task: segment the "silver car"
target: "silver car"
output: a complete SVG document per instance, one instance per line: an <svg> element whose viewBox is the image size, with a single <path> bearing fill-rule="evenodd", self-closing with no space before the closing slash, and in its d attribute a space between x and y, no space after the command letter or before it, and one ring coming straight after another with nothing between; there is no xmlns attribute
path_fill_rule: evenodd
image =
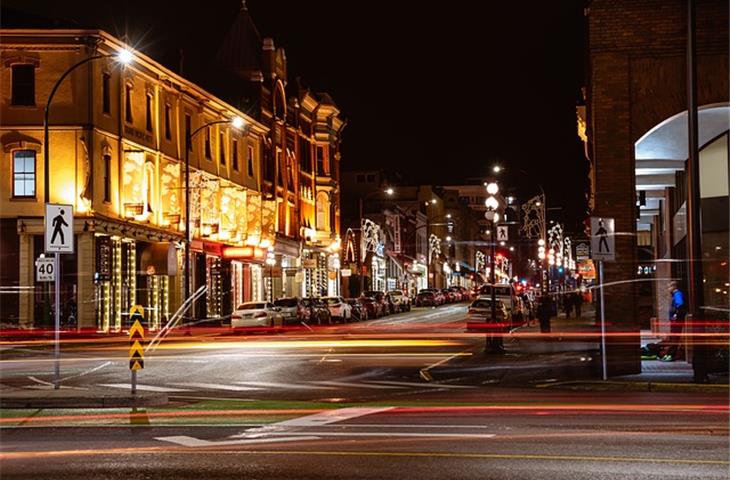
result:
<svg viewBox="0 0 730 480"><path fill-rule="evenodd" d="M283 317L276 307L271 302L246 302L238 307L232 314L231 319L231 328L260 328L264 329L281 327L283 323Z"/></svg>

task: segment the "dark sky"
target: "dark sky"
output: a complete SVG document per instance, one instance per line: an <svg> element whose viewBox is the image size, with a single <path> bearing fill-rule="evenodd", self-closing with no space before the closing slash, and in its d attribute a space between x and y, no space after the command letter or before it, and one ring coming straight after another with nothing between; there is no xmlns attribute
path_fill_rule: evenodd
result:
<svg viewBox="0 0 730 480"><path fill-rule="evenodd" d="M551 206L561 205L568 224L573 224L584 212L585 165L576 131L575 107L583 81L584 34L582 24L582 0L501 2L452 0L448 2L308 0L248 0L248 8L262 35L271 37L287 51L290 77L301 76L313 89L330 92L348 121L343 144L343 169L387 167L401 171L412 183L459 183L470 177L485 178L494 162L502 163L511 173L502 182L519 187L517 195L536 192L535 182L521 178L520 168L545 186ZM112 2L97 1L3 0L3 6L72 20L83 26L97 26L139 45L140 50L176 70L179 47L185 48L186 57L208 54L200 47L222 36L240 8L240 0L188 1L119 0Z"/></svg>

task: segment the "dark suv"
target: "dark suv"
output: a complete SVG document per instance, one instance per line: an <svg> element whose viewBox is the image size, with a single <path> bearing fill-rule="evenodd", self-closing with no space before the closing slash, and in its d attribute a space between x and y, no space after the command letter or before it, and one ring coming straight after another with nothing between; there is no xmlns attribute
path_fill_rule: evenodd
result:
<svg viewBox="0 0 730 480"><path fill-rule="evenodd" d="M302 299L302 304L309 312L309 319L310 323L323 324L331 324L331 315L328 306L319 298L308 297Z"/></svg>
<svg viewBox="0 0 730 480"><path fill-rule="evenodd" d="M395 308L389 297L382 291L363 291L363 296L372 298L381 305L381 311L383 312L383 316L388 315L394 312Z"/></svg>

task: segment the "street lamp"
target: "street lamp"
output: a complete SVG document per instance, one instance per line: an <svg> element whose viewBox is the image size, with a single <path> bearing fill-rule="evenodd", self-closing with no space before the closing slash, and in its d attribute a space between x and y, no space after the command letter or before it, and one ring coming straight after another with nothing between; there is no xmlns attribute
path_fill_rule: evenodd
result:
<svg viewBox="0 0 730 480"><path fill-rule="evenodd" d="M50 107L56 92L65 78L73 71L77 68L96 59L116 57L117 61L121 64L125 65L129 63L133 60L133 54L127 50L123 49L115 54L103 54L93 55L82 60L76 63L69 68L61 75L52 88L44 109L44 203L48 205L50 197L50 173L49 118ZM55 322L54 345L54 389L60 389L60 296L59 253L55 253Z"/></svg>
<svg viewBox="0 0 730 480"><path fill-rule="evenodd" d="M190 246L192 239L192 234L190 226L190 160L189 156L192 145L192 140L195 135L204 129L217 124L231 124L234 128L241 129L244 125L244 121L241 117L237 116L231 119L214 121L207 123L199 127L187 136L185 148L185 241L184 258L185 272L184 283L185 301L190 298L191 294L190 255Z"/></svg>
<svg viewBox="0 0 730 480"><path fill-rule="evenodd" d="M49 203L50 189L50 176L49 139L49 116L50 106L55 94L63 81L72 71L81 66L94 60L105 58L114 58L122 65L127 65L131 63L134 57L132 52L123 48L115 54L99 54L88 57L76 63L66 70L56 82L52 88L44 109L44 180L45 184L44 187L45 203Z"/></svg>

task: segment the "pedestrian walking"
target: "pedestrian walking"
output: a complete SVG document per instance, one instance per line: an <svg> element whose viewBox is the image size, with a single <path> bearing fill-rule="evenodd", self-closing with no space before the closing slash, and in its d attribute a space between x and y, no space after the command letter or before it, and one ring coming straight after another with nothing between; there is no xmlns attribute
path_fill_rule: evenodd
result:
<svg viewBox="0 0 730 480"><path fill-rule="evenodd" d="M541 296L538 303L537 312L537 316L539 321L541 333L550 333L551 329L550 324L550 320L554 310L555 306L552 297L546 294Z"/></svg>
<svg viewBox="0 0 730 480"><path fill-rule="evenodd" d="M675 360L679 347L688 309L683 292L679 288L676 282L672 281L669 285L668 291L671 297L670 310L669 308L670 335L668 343L668 348L660 359L661 361L670 362Z"/></svg>
<svg viewBox="0 0 730 480"><path fill-rule="evenodd" d="M583 301L584 301L582 292L579 290L577 290L574 295L574 304L576 313L576 317L579 319L581 318L582 308Z"/></svg>

